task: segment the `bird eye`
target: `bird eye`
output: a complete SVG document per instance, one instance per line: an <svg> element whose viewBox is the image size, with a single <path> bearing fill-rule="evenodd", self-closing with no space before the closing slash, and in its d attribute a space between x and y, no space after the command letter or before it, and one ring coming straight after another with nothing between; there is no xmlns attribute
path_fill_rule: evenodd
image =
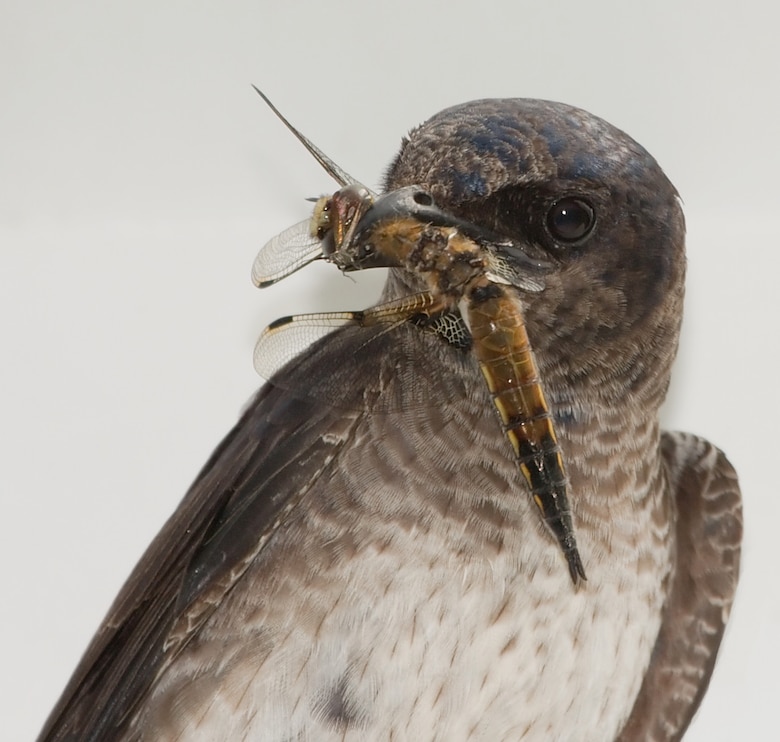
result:
<svg viewBox="0 0 780 742"><path fill-rule="evenodd" d="M547 215L547 226L554 239L563 242L575 242L582 239L590 233L595 222L595 213L592 207L582 199L573 197L564 197L553 204Z"/></svg>

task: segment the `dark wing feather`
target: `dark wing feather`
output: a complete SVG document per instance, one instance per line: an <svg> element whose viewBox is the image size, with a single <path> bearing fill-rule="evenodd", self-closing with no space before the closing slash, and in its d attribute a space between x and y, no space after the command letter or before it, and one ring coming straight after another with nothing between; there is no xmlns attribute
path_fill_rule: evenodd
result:
<svg viewBox="0 0 780 742"><path fill-rule="evenodd" d="M707 689L736 589L739 569L742 522L741 499L735 471L722 453L710 443L691 435L664 433L662 440L662 450L667 467L669 484L676 506L676 569L671 578L670 590L663 621L647 673L630 717L619 738L619 742L665 742L682 738Z"/></svg>
<svg viewBox="0 0 780 742"><path fill-rule="evenodd" d="M103 741L117 738L130 715L148 691L157 674L200 627L224 593L241 577L241 564L247 564L267 540L282 515L331 462L356 417L309 399L300 399L269 384L262 389L233 430L218 447L179 506L147 550L114 603L38 738L48 742L55 740ZM228 527L240 518L239 528ZM229 530L231 538L221 536Z"/></svg>

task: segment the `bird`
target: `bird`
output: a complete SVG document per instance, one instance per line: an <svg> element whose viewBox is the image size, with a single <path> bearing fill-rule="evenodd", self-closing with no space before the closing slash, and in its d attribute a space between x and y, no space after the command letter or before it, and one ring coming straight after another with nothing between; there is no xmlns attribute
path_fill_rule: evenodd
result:
<svg viewBox="0 0 780 742"><path fill-rule="evenodd" d="M516 293L566 467L569 509L583 570L575 581L558 544L539 517L473 353L411 322L373 332L348 326L312 345L263 386L215 451L124 585L41 732L40 740L610 740L680 740L706 692L736 591L742 531L741 499L736 473L720 449L693 434L661 431L658 412L667 392L681 326L685 275L685 224L678 194L652 155L621 130L579 108L551 101L516 98L478 100L444 109L407 134L384 179L386 194L413 186L427 193L440 211L512 243L548 265L541 290ZM390 271L380 302L393 302L420 290L420 277L398 266ZM513 266L518 254L508 249L501 259Z"/></svg>

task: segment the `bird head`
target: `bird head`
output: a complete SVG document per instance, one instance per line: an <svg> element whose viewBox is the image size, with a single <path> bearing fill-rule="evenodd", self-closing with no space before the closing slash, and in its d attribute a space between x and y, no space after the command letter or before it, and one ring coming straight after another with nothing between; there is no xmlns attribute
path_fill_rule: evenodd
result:
<svg viewBox="0 0 780 742"><path fill-rule="evenodd" d="M684 274L684 222L678 194L654 158L628 135L601 119L575 107L553 102L527 99L478 100L443 110L409 133L385 178L387 192L414 185L429 193L438 208L493 235L504 237L531 257L548 264L542 291L522 293L528 331L547 389L567 388L614 405L618 394L654 410L664 397L677 344L682 308ZM396 273L390 284L406 280ZM504 257L510 264L517 257L507 253Z"/></svg>

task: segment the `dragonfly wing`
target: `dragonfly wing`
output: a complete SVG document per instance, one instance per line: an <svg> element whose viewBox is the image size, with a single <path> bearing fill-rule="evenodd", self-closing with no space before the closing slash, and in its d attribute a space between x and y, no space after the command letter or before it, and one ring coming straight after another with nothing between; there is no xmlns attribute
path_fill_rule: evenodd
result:
<svg viewBox="0 0 780 742"><path fill-rule="evenodd" d="M513 252L517 252L518 248L511 243L498 243L484 246L489 255L489 268L486 274L487 278L495 283L514 286L526 292L537 293L543 290L546 284L543 275L533 275L524 269L517 268L512 260ZM524 255L524 260L529 259Z"/></svg>
<svg viewBox="0 0 780 742"><path fill-rule="evenodd" d="M339 166L312 142L292 125L281 113L265 94L257 87L257 86L251 85L273 112L303 145L332 178L333 177L342 187L353 184L361 184ZM372 196L376 197L375 193L369 189L367 189Z"/></svg>
<svg viewBox="0 0 780 742"><path fill-rule="evenodd" d="M254 367L259 375L268 380L279 370L308 347L340 327L358 324L357 312L330 312L287 316L273 322L261 333L254 350Z"/></svg>
<svg viewBox="0 0 780 742"><path fill-rule="evenodd" d="M285 316L274 321L261 333L254 350L254 366L259 375L268 380L280 369L303 351L335 330L347 326L359 326L364 328L379 327L389 328L399 325L416 316L427 314L438 314L442 309L441 302L427 291L379 305L366 310L330 312Z"/></svg>
<svg viewBox="0 0 780 742"><path fill-rule="evenodd" d="M255 286L262 288L275 283L298 270L314 260L322 257L321 241L311 234L311 220L307 219L288 228L270 240L259 252L252 266L252 280Z"/></svg>
<svg viewBox="0 0 780 742"><path fill-rule="evenodd" d="M490 270L486 272L486 277L494 283L514 286L526 292L533 293L540 293L545 287L545 283L542 277L531 276L525 275L513 269L509 262L502 259L492 261Z"/></svg>

